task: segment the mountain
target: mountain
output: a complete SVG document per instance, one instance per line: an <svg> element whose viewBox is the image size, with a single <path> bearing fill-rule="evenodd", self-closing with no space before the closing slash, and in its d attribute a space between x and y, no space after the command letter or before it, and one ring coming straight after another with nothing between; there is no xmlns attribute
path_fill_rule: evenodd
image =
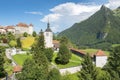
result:
<svg viewBox="0 0 120 80"><path fill-rule="evenodd" d="M120 18L114 15L116 14L111 10L103 5L100 9L99 11L98 11L90 17L87 19L79 23L76 23L71 27L61 32L58 36L65 36L78 46L81 47L86 47L86 46L88 47L101 48L103 49L108 47L112 44L120 43Z"/></svg>
<svg viewBox="0 0 120 80"><path fill-rule="evenodd" d="M114 15L118 17L120 17L120 7L118 7L118 8L114 10Z"/></svg>

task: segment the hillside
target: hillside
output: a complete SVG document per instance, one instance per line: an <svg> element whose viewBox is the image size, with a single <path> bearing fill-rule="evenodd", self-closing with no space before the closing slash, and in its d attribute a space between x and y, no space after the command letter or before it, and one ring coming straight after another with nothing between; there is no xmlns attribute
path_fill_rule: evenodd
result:
<svg viewBox="0 0 120 80"><path fill-rule="evenodd" d="M118 7L118 8L114 10L114 15L118 17L120 17L120 7Z"/></svg>
<svg viewBox="0 0 120 80"><path fill-rule="evenodd" d="M76 23L71 27L70 28L63 31L58 35L61 36L65 36L67 37L74 43L78 46L81 47L86 47L101 48L103 49L111 46L111 44L115 44L120 43L120 18L114 15L116 14L111 10L103 5L100 9L99 11L98 11L86 20L79 23Z"/></svg>

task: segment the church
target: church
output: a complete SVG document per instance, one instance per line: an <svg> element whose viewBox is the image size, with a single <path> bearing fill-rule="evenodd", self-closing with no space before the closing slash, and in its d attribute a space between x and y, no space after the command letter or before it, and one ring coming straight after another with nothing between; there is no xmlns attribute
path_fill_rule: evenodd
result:
<svg viewBox="0 0 120 80"><path fill-rule="evenodd" d="M47 28L44 32L44 36L45 44L45 48L52 48L53 46L53 33L51 29L50 28L50 24L48 20L47 27Z"/></svg>

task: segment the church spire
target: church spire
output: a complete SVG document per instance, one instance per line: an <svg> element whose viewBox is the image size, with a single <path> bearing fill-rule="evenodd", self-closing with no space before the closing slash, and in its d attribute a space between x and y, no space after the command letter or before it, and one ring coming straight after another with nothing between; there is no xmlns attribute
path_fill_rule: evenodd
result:
<svg viewBox="0 0 120 80"><path fill-rule="evenodd" d="M49 17L48 20L46 32L52 32L52 30L50 28Z"/></svg>
<svg viewBox="0 0 120 80"><path fill-rule="evenodd" d="M49 17L48 19L47 28L50 28Z"/></svg>

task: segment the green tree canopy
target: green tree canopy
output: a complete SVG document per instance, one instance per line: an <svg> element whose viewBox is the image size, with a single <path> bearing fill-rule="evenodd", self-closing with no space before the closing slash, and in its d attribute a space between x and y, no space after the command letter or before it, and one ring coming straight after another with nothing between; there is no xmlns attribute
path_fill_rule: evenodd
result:
<svg viewBox="0 0 120 80"><path fill-rule="evenodd" d="M120 46L118 46L116 47L112 50L108 59L108 63L105 65L103 69L104 69L109 72L112 80L120 80Z"/></svg>
<svg viewBox="0 0 120 80"><path fill-rule="evenodd" d="M14 47L18 45L17 44L15 40L11 40L9 43L10 47Z"/></svg>
<svg viewBox="0 0 120 80"><path fill-rule="evenodd" d="M22 44L21 46L21 41L19 37L17 40L17 47L21 48Z"/></svg>
<svg viewBox="0 0 120 80"><path fill-rule="evenodd" d="M25 31L23 34L24 37L27 37L28 35L27 31L26 33Z"/></svg>
<svg viewBox="0 0 120 80"><path fill-rule="evenodd" d="M61 64L67 64L68 63L70 58L71 58L71 54L69 50L65 44L63 42L60 46L60 47L59 51L57 55L56 62L57 62Z"/></svg>
<svg viewBox="0 0 120 80"><path fill-rule="evenodd" d="M32 36L35 37L37 36L37 33L34 31L33 30Z"/></svg>
<svg viewBox="0 0 120 80"><path fill-rule="evenodd" d="M45 54L49 62L51 62L53 57L53 52L54 52L51 48L47 48L46 50L45 48Z"/></svg>
<svg viewBox="0 0 120 80"><path fill-rule="evenodd" d="M87 54L86 56L85 54L84 61L82 63L82 68L79 75L80 80L96 80L97 75L97 71L95 65L93 63L91 58L89 54Z"/></svg>
<svg viewBox="0 0 120 80"><path fill-rule="evenodd" d="M3 47L0 46L0 78L1 78L5 77L5 73L7 72L5 72L3 64L4 64L4 58L3 54L4 50Z"/></svg>
<svg viewBox="0 0 120 80"><path fill-rule="evenodd" d="M61 76L59 70L55 68L53 68L49 73L48 80L61 80Z"/></svg>

